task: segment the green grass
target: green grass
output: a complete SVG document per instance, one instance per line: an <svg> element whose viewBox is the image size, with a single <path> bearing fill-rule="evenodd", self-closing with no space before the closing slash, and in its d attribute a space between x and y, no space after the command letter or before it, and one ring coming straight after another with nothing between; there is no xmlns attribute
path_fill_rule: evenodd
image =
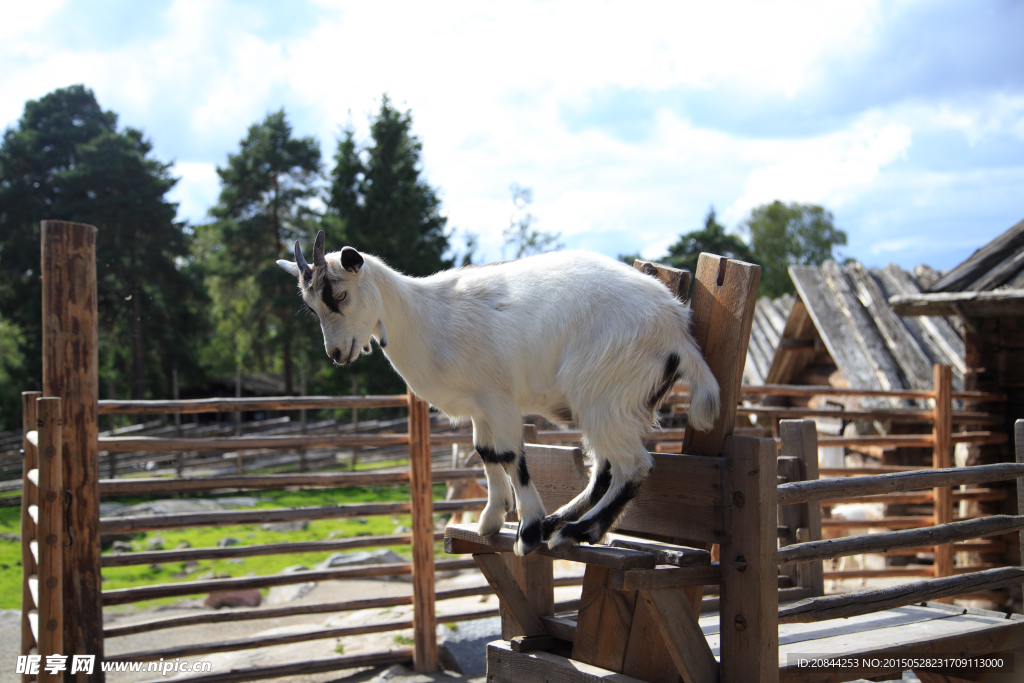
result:
<svg viewBox="0 0 1024 683"><path fill-rule="evenodd" d="M305 531L278 532L262 530L259 524L165 530L137 534L131 542L134 551L144 550L148 538L162 537L164 549L172 549L185 540L194 548L215 547L220 539L229 536L239 539L240 545L325 540L332 531L334 538L392 534L397 525L410 527L410 515L365 516L364 520L344 519L311 521ZM201 575L212 573L235 577L274 574L289 566L302 565L312 568L330 556L331 552L318 552L261 556L231 560L199 560L194 571L184 574L184 562L167 563L160 566L136 565L102 569L103 590L117 589L156 584L192 581ZM369 486L296 491L290 490L268 490L240 494L264 499L255 506L240 509L322 506L349 503L408 501L408 486ZM0 539L0 608L20 608L22 571L20 542ZM0 532L20 534L20 507L2 507L0 511ZM116 610L127 610L174 602L182 598L166 598L110 608ZM122 497L117 501L133 504L152 499L140 497ZM434 499L443 499L445 488L443 484L434 484ZM407 557L411 556L410 546L392 546L393 550ZM440 553L444 550L437 547L434 552Z"/></svg>

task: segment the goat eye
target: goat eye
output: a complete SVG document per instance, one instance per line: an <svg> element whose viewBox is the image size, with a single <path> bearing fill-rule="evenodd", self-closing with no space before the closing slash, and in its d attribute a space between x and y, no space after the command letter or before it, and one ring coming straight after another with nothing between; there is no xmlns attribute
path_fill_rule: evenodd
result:
<svg viewBox="0 0 1024 683"><path fill-rule="evenodd" d="M347 291L343 291L338 294L335 297L337 301L344 301L347 297Z"/></svg>

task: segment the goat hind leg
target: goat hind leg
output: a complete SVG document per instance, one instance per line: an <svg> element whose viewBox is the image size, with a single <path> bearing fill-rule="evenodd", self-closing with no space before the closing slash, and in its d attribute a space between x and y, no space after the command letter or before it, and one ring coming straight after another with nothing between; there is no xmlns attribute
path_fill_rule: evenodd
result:
<svg viewBox="0 0 1024 683"><path fill-rule="evenodd" d="M576 521L597 504L607 491L611 481L611 474L610 463L606 460L595 455L590 479L586 488L572 500L545 518L542 524L542 540L549 541L553 533L567 523Z"/></svg>
<svg viewBox="0 0 1024 683"><path fill-rule="evenodd" d="M622 515L626 506L635 496L647 475L649 468L634 468L631 472L623 471L619 468L612 467L610 484L607 491L593 507L577 521L565 524L552 534L547 546L552 550L564 550L585 541L591 543L598 543Z"/></svg>

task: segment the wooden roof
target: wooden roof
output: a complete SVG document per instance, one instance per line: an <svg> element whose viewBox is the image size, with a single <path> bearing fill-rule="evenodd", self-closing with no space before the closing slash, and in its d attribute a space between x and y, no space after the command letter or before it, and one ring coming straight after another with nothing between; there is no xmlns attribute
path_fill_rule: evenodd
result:
<svg viewBox="0 0 1024 683"><path fill-rule="evenodd" d="M1007 289L1024 289L1024 221L1021 221L998 237L976 251L968 258L924 290L929 293L977 291L990 291L998 288Z"/></svg>
<svg viewBox="0 0 1024 683"><path fill-rule="evenodd" d="M881 269L869 269L856 262L843 266L829 260L821 266L791 266L789 270L798 296L758 300L744 377L751 384L791 383L824 347L851 387L870 389L930 389L932 385L932 365L938 363L952 366L955 388L963 387L964 345L955 320L944 317L899 318L887 303L890 296L918 293L937 279L937 274L928 267L918 267L913 274L891 264Z"/></svg>

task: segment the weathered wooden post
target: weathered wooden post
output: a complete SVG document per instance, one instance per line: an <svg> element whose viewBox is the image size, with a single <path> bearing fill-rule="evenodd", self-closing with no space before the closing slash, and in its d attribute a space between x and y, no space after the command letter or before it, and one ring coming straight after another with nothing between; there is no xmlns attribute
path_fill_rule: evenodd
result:
<svg viewBox="0 0 1024 683"><path fill-rule="evenodd" d="M804 480L813 481L819 479L816 423L812 420L781 420L779 424L782 438L782 455L796 457L802 462ZM795 509L797 514L796 542L804 542L822 539L821 508L819 500L787 507ZM811 589L813 596L824 596L823 564L819 561L797 565L797 581L799 586Z"/></svg>
<svg viewBox="0 0 1024 683"><path fill-rule="evenodd" d="M95 655L99 661L103 656L99 521L97 286L95 260L96 227L90 225L57 221L43 221L41 225L41 244L43 383L43 396L62 398L62 416L63 489L70 491L72 511L69 531L74 539L73 546L65 549L63 566L64 622L63 646L65 655ZM91 681L104 681L98 665L91 677ZM85 683L87 675L79 672L77 681Z"/></svg>
<svg viewBox="0 0 1024 683"><path fill-rule="evenodd" d="M23 483L21 505L21 532L23 577L22 610L21 655L28 655L36 644L36 640L31 628L30 613L35 603L31 591L29 583L30 576L37 575L37 565L31 549L32 540L37 538L36 525L30 513L30 508L38 505L37 487L38 479L34 484L29 478L30 472L37 471L38 463L36 445L28 435L37 429L37 399L41 396L41 392L22 392L23 422ZM23 673L23 683L28 683L30 676Z"/></svg>
<svg viewBox="0 0 1024 683"><path fill-rule="evenodd" d="M172 399L177 402L180 398L180 393L177 368L172 371ZM184 461L185 454L183 450L177 454L176 463L176 475L179 479L183 477ZM182 439L181 420L181 412L174 412L175 438Z"/></svg>
<svg viewBox="0 0 1024 683"><path fill-rule="evenodd" d="M933 365L934 387L933 459L932 468L952 468L952 444L951 440L952 422L952 381L951 366ZM934 524L938 525L953 522L952 489L948 486L933 489ZM953 544L943 544L935 547L934 577L947 577L953 575ZM940 601L952 603L952 599L947 598Z"/></svg>
<svg viewBox="0 0 1024 683"><path fill-rule="evenodd" d="M408 392L409 408L409 455L412 526L412 543L413 565L412 578L414 599L414 666L417 672L429 674L438 670L438 654L436 632L434 566L434 540L429 405L417 397L410 388Z"/></svg>
<svg viewBox="0 0 1024 683"><path fill-rule="evenodd" d="M47 655L65 655L63 645L64 597L62 593L63 541L64 514L62 508L62 450L61 399L56 397L38 398L37 418L38 458L37 480L38 484L38 526L36 538L38 551L37 587L38 603L38 651L45 663ZM42 666L37 679L40 683L62 680L63 674L48 674Z"/></svg>
<svg viewBox="0 0 1024 683"><path fill-rule="evenodd" d="M1015 459L1018 464L1024 464L1024 418L1016 421L1014 426L1015 442ZM1017 487L1017 493L1018 515L1024 514L1024 476L1016 479ZM1019 532L1020 556L1021 566L1024 566L1024 529ZM1024 596L1024 590L1021 595Z"/></svg>

